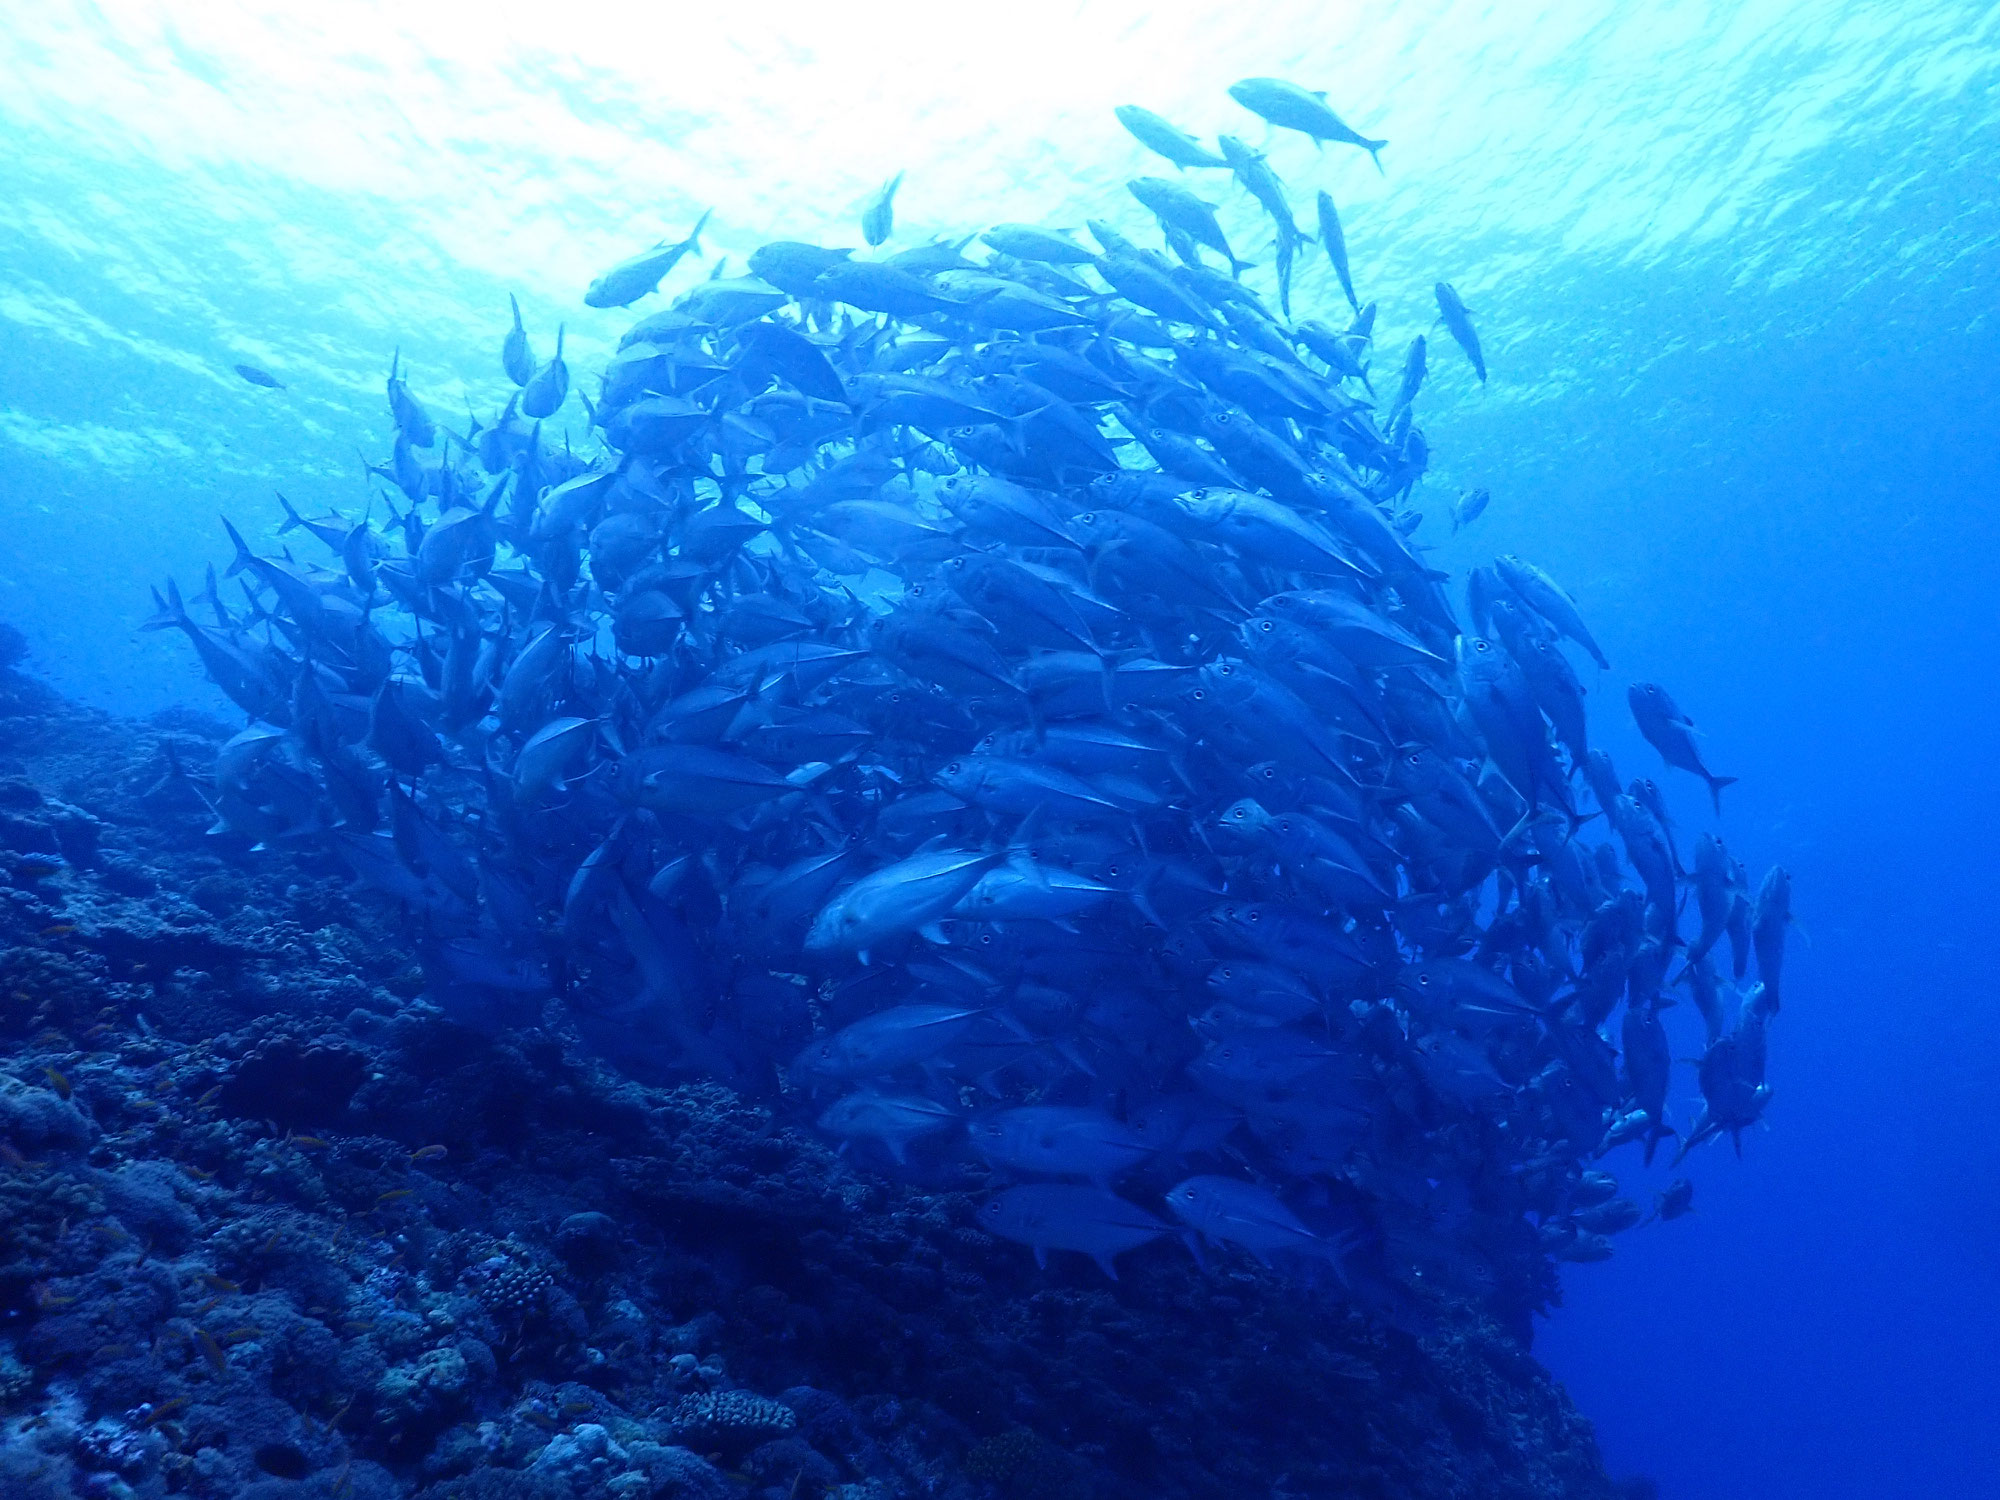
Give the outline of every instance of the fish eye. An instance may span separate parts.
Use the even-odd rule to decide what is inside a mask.
[[[1426,973],[1420,972],[1416,977],[1416,983],[1421,987],[1428,987],[1431,982],[1431,977]]]
[[[1086,512],[1076,518],[1080,523],[1086,525],[1090,525],[1094,524],[1096,518],[1094,512]]]
[[[962,769],[962,763],[958,761],[953,761],[944,768],[944,774],[958,774]]]
[[[1256,923],[1261,921],[1262,912],[1253,910],[1246,914],[1247,920],[1252,923]]]
[[[1271,632],[1274,628],[1273,622],[1267,619],[1258,621],[1258,628],[1265,633]]]
[[[1198,702],[1205,700],[1205,690],[1200,688],[1195,688],[1192,694],[1194,700]]]

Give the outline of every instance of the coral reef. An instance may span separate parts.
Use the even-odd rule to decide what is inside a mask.
[[[1444,1296],[1387,1318],[1237,1258],[1201,1267],[1172,1239],[1129,1253],[1114,1284],[1081,1259],[1037,1270],[1028,1254],[981,1231],[972,1194],[858,1171],[819,1140],[711,1083],[649,1088],[617,1074],[552,1011],[541,1024],[487,1035],[465,1029],[426,998],[395,914],[313,854],[216,836],[186,777],[208,766],[229,731],[184,714],[133,725],[75,707],[0,665],[0,1495],[328,1500],[727,1500],[1041,1500],[1318,1495],[1613,1500],[1588,1428],[1507,1326]]]

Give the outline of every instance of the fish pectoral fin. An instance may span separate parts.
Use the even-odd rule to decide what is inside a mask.
[[[931,942],[941,946],[949,946],[951,941],[939,922],[930,922],[917,929],[919,935]]]

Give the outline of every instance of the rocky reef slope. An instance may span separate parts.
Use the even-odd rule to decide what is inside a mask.
[[[18,672],[0,671],[0,1494],[18,1500],[71,1496],[334,1497],[840,1499],[1322,1496],[1610,1499],[1589,1427],[1516,1339],[1472,1310],[1441,1300],[1391,1324],[1239,1260],[1200,1268],[1172,1241],[1129,1255],[1117,1284],[1071,1256],[1038,1271],[1027,1251],[980,1232],[972,1195],[882,1181],[714,1087],[649,1088],[619,1077],[558,1027],[482,1037],[428,1004],[399,918],[317,858],[213,836],[196,784],[229,731],[188,715],[130,724],[67,704]]]

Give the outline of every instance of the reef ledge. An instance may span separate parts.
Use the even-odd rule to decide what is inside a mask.
[[[974,1196],[883,1180],[713,1084],[652,1088],[617,1075],[561,1025],[481,1036],[424,999],[422,972],[393,912],[319,855],[213,836],[195,784],[231,731],[188,712],[132,723],[72,704],[14,668],[0,668],[0,1488],[8,1500],[179,1495],[254,1500],[644,1500],[648,1497],[874,1500],[1201,1500],[1269,1495],[1604,1500],[1651,1490],[1607,1478],[1588,1423],[1514,1333],[1467,1305],[1439,1297],[1399,1327],[1244,1262],[1200,1267],[1172,1240],[1126,1256],[1115,1284],[1081,1258],[1055,1256],[1047,1269],[977,1228]]]

